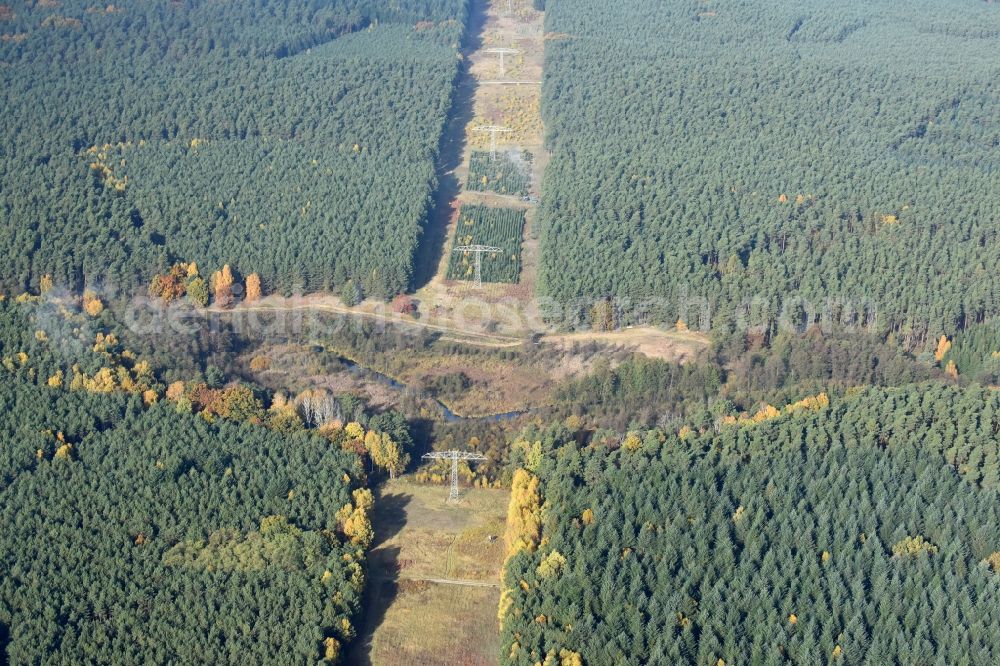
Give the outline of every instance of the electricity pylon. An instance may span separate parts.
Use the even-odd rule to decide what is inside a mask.
[[[498,48],[490,48],[483,50],[486,53],[499,55],[501,78],[506,78],[505,65],[505,56],[510,55],[515,55],[520,52],[517,49],[496,47]]]
[[[502,248],[492,246],[478,245],[466,245],[455,247],[452,252],[471,252],[475,254],[474,263],[474,280],[476,289],[482,287],[481,265],[482,253],[493,253],[503,252]]]
[[[457,501],[459,497],[458,486],[458,460],[477,461],[483,461],[488,458],[480,453],[454,450],[449,451],[427,453],[422,456],[423,459],[451,460],[451,487],[448,501],[451,502]]]
[[[490,147],[491,161],[496,161],[497,143],[497,134],[502,133],[508,133],[513,131],[511,128],[493,125],[488,125],[486,126],[480,126],[473,128],[473,131],[480,132],[489,132],[491,139]]]

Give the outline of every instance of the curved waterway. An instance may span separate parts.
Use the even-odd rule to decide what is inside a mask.
[[[527,410],[523,410],[478,416],[464,416],[456,414],[446,405],[436,398],[420,391],[421,397],[436,404],[441,411],[445,421],[450,423],[459,422],[483,422],[487,423],[511,420],[529,413]],[[338,356],[339,360],[353,373],[362,375],[398,390],[409,389],[414,389],[383,373],[363,366],[345,357]]]

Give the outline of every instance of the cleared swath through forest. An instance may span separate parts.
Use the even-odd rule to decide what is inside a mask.
[[[542,13],[535,10],[529,1],[514,2],[510,14],[505,2],[494,3],[483,17],[480,34],[470,37],[451,121],[442,150],[442,161],[438,171],[440,187],[418,259],[415,284],[417,299],[431,307],[452,308],[460,297],[513,298],[527,302],[532,297],[537,253],[532,228],[540,194],[541,175],[546,160],[540,111],[540,82],[544,49]],[[469,204],[520,211],[525,215],[524,229],[494,244],[506,247],[515,243],[521,250],[511,247],[510,256],[519,256],[517,276],[506,276],[497,282],[520,283],[514,287],[494,282],[477,291],[451,268],[455,265],[450,253],[456,239],[461,207]],[[526,85],[506,86],[507,80],[498,80],[500,64],[494,49],[503,48],[515,52],[505,58],[504,69],[508,79],[525,79]],[[484,127],[501,127],[509,130],[498,134],[495,160],[490,151],[491,139]],[[469,25],[477,23],[479,15],[474,4]]]

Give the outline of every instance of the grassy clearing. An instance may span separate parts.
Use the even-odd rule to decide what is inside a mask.
[[[374,520],[377,547],[369,554],[372,576],[391,577],[395,566],[401,578],[441,578],[498,581],[503,552],[501,540],[490,542],[488,537],[502,535],[507,503],[507,492],[503,490],[468,488],[457,505],[447,504],[447,487],[412,483],[404,478],[385,486],[375,507]]]
[[[421,664],[433,664],[443,666],[467,666],[497,664],[499,641],[497,630],[496,610],[499,600],[499,590],[487,588],[476,588],[403,580],[394,589],[386,588],[391,597],[388,612],[373,637],[369,663],[378,665]]]
[[[367,614],[363,627],[364,633],[347,663],[352,664],[428,664],[455,665],[496,664],[499,647],[496,616],[499,588],[475,587],[431,582],[426,579],[449,579],[498,583],[503,554],[502,533],[508,499],[507,491],[475,488],[464,489],[462,500],[456,505],[447,504],[447,487],[417,484],[403,478],[387,484],[379,494],[373,517],[376,536],[375,546],[369,555],[369,581],[365,605]]]

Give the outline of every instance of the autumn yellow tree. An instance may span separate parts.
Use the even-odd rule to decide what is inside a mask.
[[[185,396],[186,387],[183,381],[175,381],[168,386],[165,395],[168,400],[176,402]]]
[[[211,287],[215,300],[216,304],[222,307],[228,307],[232,302],[232,291],[234,280],[230,267],[227,263],[221,270],[213,273],[211,280]]]
[[[939,340],[934,355],[936,361],[941,362],[951,348],[952,344],[950,340],[944,335],[942,335]]]
[[[186,292],[187,286],[186,282],[189,269],[189,265],[184,263],[178,263],[173,265],[166,274],[155,276],[150,284],[149,291],[150,296],[154,298],[159,298],[168,303],[183,296]]]
[[[566,558],[556,550],[551,550],[537,567],[536,572],[540,578],[549,578],[558,575],[564,568],[567,562]]]
[[[364,437],[364,447],[371,461],[375,466],[384,468],[384,446],[383,441],[389,439],[374,431],[368,431]]]
[[[263,421],[264,411],[261,403],[254,394],[250,387],[243,385],[238,385],[216,390],[201,391],[208,399],[199,398],[203,405],[203,414],[209,416],[216,415],[227,419],[259,423]]]
[[[368,514],[373,504],[373,497],[369,489],[358,489],[353,492],[353,503],[346,504],[337,512],[336,517],[341,531],[351,542],[365,549],[370,545],[374,537],[373,529]]]
[[[330,663],[337,663],[340,655],[340,644],[335,637],[329,637],[324,640],[324,660]]]
[[[374,496],[370,489],[366,488],[360,488],[352,491],[352,497],[354,505],[358,508],[368,513],[374,506]]]
[[[533,552],[541,539],[541,502],[538,477],[523,469],[517,469],[512,480],[511,495],[508,510],[505,540],[508,556],[522,550]]]
[[[936,554],[938,551],[938,547],[932,543],[924,539],[922,535],[907,536],[902,539],[892,546],[893,555],[898,559],[907,558],[914,558]]]
[[[369,431],[364,437],[364,446],[373,464],[381,469],[388,471],[391,479],[404,471],[410,460],[409,456],[388,434]]]
[[[622,443],[622,447],[627,450],[632,451],[639,449],[642,445],[642,440],[637,432],[629,432],[623,440]]]
[[[268,420],[270,427],[276,431],[289,433],[299,431],[304,428],[303,422],[294,404],[281,396],[283,399],[275,399],[269,409]]]
[[[1000,573],[1000,550],[995,552],[991,553],[988,557],[983,560],[983,564],[987,566],[993,573]]]
[[[83,295],[83,309],[90,317],[97,317],[104,311],[104,305],[100,298],[91,290],[86,290]]]
[[[246,291],[245,296],[245,301],[251,303],[260,300],[262,294],[260,276],[255,272],[250,274],[246,278],[245,287]]]
[[[115,374],[110,368],[104,367],[91,377],[84,375],[83,382],[83,388],[90,393],[109,393],[114,391],[119,388]]]
[[[751,422],[758,423],[776,418],[781,415],[781,412],[776,408],[769,404],[765,404],[762,408],[755,413],[751,418]]]
[[[583,662],[581,654],[567,649],[560,649],[559,653],[560,661],[560,666],[583,666]]]
[[[504,538],[508,560],[522,550],[534,552],[541,540],[541,502],[538,477],[523,468],[518,468],[513,476]],[[501,591],[501,595],[498,611],[499,623],[503,626],[514,602],[514,590],[505,586]]]
[[[583,661],[580,654],[564,648],[559,648],[558,655],[554,649],[547,653],[544,662],[536,662],[536,666],[583,666]]]

